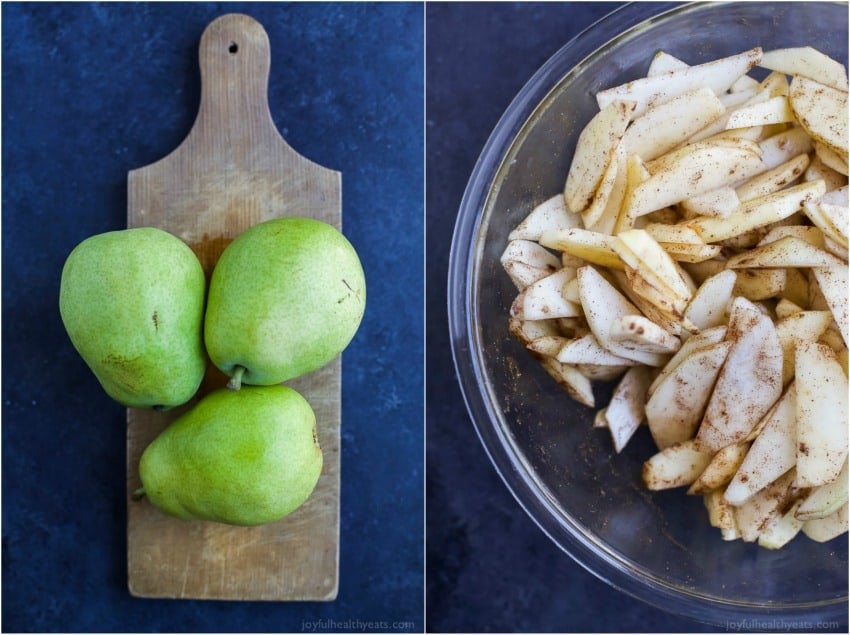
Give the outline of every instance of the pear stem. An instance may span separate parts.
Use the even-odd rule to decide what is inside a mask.
[[[132,497],[133,500],[139,500],[145,496],[145,491],[144,487],[139,487],[141,488],[136,489],[133,494]]]
[[[237,365],[234,369],[234,373],[230,380],[229,380],[227,384],[227,388],[234,391],[238,391],[241,387],[242,383],[242,377],[246,369],[242,366]]]

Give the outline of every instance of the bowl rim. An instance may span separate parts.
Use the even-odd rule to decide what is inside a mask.
[[[673,586],[635,566],[611,549],[601,551],[585,529],[562,510],[535,473],[509,434],[500,426],[492,405],[495,401],[486,391],[484,359],[474,353],[480,349],[477,308],[469,293],[475,287],[481,242],[476,239],[487,228],[483,213],[497,183],[493,181],[502,170],[518,134],[534,116],[535,112],[570,74],[578,72],[582,66],[598,49],[650,26],[655,22],[725,4],[721,2],[629,2],[617,8],[591,24],[557,50],[530,78],[512,101],[494,128],[476,162],[461,201],[452,239],[448,270],[448,322],[453,361],[467,411],[486,454],[504,483],[520,506],[551,540],[585,570],[622,592],[667,612],[714,625],[768,624],[770,630],[807,623],[840,622],[847,620],[847,596],[818,601],[771,605],[731,601]],[[736,1],[737,6],[757,3]]]

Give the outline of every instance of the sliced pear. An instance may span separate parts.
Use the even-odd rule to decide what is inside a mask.
[[[715,490],[705,493],[703,496],[704,503],[709,515],[709,521],[711,526],[719,528],[723,530],[736,530],[734,511],[733,507],[724,500],[722,490]]]
[[[669,354],[675,353],[681,345],[681,341],[676,337],[663,328],[642,315],[630,315],[619,317],[613,321],[610,330],[610,338],[635,350],[640,350],[652,353]]]
[[[567,210],[563,196],[559,194],[550,198],[533,208],[531,212],[513,229],[508,238],[509,241],[520,240],[538,241],[542,233],[552,231],[558,231],[580,226],[582,217]]]
[[[500,261],[504,269],[516,286],[520,291],[530,284],[542,278],[547,276],[561,268],[561,262],[555,255],[536,242],[528,240],[513,240],[508,243],[501,256]]]
[[[848,456],[848,393],[846,387],[847,379],[834,353],[828,346],[815,342],[800,342],[795,349],[795,379],[797,395],[796,404],[797,433],[796,458],[798,484],[802,487],[814,487],[836,480]]]
[[[686,486],[694,482],[704,470],[714,454],[697,449],[695,439],[690,439],[667,447],[654,455],[643,464],[642,477],[644,484],[651,490],[660,490]]]
[[[532,352],[545,357],[556,357],[558,353],[566,342],[569,341],[566,337],[559,335],[540,336],[528,343],[526,347]]]
[[[740,204],[740,200],[736,190],[731,186],[727,185],[694,197],[684,199],[680,204],[681,209],[688,214],[692,215],[701,215],[717,217],[727,217],[736,210]]]
[[[550,319],[564,317],[575,317],[583,314],[580,306],[565,299],[562,293],[562,289],[566,283],[575,278],[576,270],[570,267],[565,267],[526,286],[512,305],[511,314],[518,318],[531,320]]]
[[[636,154],[646,161],[652,160],[676,147],[724,113],[726,109],[709,87],[700,87],[682,94],[667,101],[648,108],[644,114],[635,118],[623,136],[623,144],[628,154]]]
[[[739,201],[747,201],[774,193],[792,184],[802,176],[810,163],[809,154],[802,153],[736,186],[735,191]]]
[[[570,364],[590,364],[602,366],[634,366],[637,362],[612,353],[601,345],[593,333],[589,333],[579,337],[566,340],[555,356],[560,362]]]
[[[848,160],[847,156],[842,154],[824,143],[817,141],[813,142],[816,157],[820,159],[824,165],[846,177],[850,171],[848,168]]]
[[[757,542],[760,533],[775,519],[782,516],[787,509],[793,504],[794,497],[800,495],[794,487],[795,472],[793,468],[771,483],[765,488],[750,497],[740,506],[733,506],[736,524],[741,534],[741,538],[746,542]]]
[[[795,352],[797,344],[803,342],[816,342],[826,332],[832,322],[832,314],[828,311],[807,311],[799,310],[776,321],[776,330],[783,352],[783,384],[787,384],[795,374]]]
[[[554,320],[544,320],[534,321],[517,319],[519,318],[509,317],[508,324],[509,330],[524,346],[528,346],[533,341],[543,337],[560,335],[557,324]]]
[[[726,447],[715,454],[711,461],[696,481],[692,484],[687,493],[692,495],[703,494],[713,491],[721,491],[724,486],[730,482],[747,454],[750,444],[747,440]]]
[[[807,132],[801,127],[797,126],[775,134],[759,142],[762,162],[769,168],[775,168],[802,154],[809,154],[814,148],[814,142]]]
[[[649,390],[650,396],[665,378],[676,369],[681,362],[697,350],[717,343],[723,341],[726,335],[727,327],[724,325],[717,326],[703,330],[689,338],[685,340],[679,350],[671,357],[669,361],[660,371],[651,384]]]
[[[804,206],[805,214],[823,233],[827,237],[846,248],[848,247],[848,223],[850,223],[850,208],[845,205],[840,205],[824,202],[822,197],[819,201],[807,202]]]
[[[578,257],[587,262],[610,268],[623,269],[623,263],[612,247],[615,237],[601,233],[578,228],[572,228],[564,231],[548,231],[541,235],[540,244],[546,247],[564,252]]]
[[[734,237],[756,228],[774,223],[795,214],[805,202],[816,199],[825,192],[825,184],[822,180],[806,182],[762,197],[744,202],[737,211],[725,218],[701,217],[685,223],[696,231],[706,243],[711,243]]]
[[[796,517],[803,521],[823,518],[830,515],[846,504],[848,500],[848,468],[846,460],[838,477],[833,481],[817,487],[811,491],[796,511]]]
[[[718,257],[722,251],[722,247],[717,245],[682,243],[670,243],[662,242],[659,243],[673,260],[677,262],[694,263],[703,262]]]
[[[645,408],[648,425],[656,446],[660,449],[664,449],[676,443],[691,439],[699,426],[719,372],[732,346],[731,341],[722,341],[694,350],[675,365],[653,389]]]
[[[731,257],[725,265],[731,269],[738,269],[746,267],[828,267],[835,264],[835,257],[825,251],[798,237],[790,235]]]
[[[716,94],[722,94],[743,75],[762,60],[762,48],[755,48],[735,55],[702,64],[680,68],[658,75],[642,78],[598,92],[596,97],[599,107],[603,108],[616,100],[628,100],[637,102],[635,116],[642,114],[650,106],[664,102],[688,91],[707,86]]]
[[[743,440],[782,394],[782,350],[773,322],[752,303],[743,298],[736,298],[732,301],[727,338],[734,343],[728,354],[719,375],[698,431],[697,438],[702,449],[713,453],[732,443]]]
[[[542,357],[540,361],[543,367],[572,398],[579,403],[591,408],[595,407],[595,399],[590,380],[576,368],[570,365],[562,363],[553,358],[547,357]]]
[[[836,257],[831,265],[823,267],[815,267],[811,269],[821,293],[833,315],[835,321],[846,344],[850,341],[850,320],[848,316],[848,269],[847,264]]]
[[[802,532],[809,538],[817,542],[827,542],[847,532],[848,532],[848,503],[846,503],[830,515],[823,518],[805,521],[802,528]]]
[[[759,66],[788,75],[800,75],[845,92],[848,90],[847,72],[844,65],[810,46],[792,47],[764,51]]]
[[[848,94],[846,90],[840,90],[799,75],[792,79],[789,90],[790,104],[800,124],[814,140],[821,142],[846,159],[848,152]]]
[[[732,292],[735,287],[737,275],[735,271],[726,269],[712,276],[701,284],[690,301],[685,311],[685,317],[702,330],[717,326],[725,322],[727,307],[732,298]]]
[[[731,114],[726,124],[727,129],[741,128],[791,122],[795,121],[795,115],[790,105],[788,98],[784,96],[775,96],[763,102],[738,109]]]
[[[625,169],[626,152],[624,143],[621,141],[617,146],[614,153],[602,175],[600,183],[589,206],[580,215],[585,228],[592,229],[602,218],[608,208],[609,203],[620,205],[617,200],[621,201],[625,190],[625,178],[620,172]]]
[[[624,345],[613,340],[610,336],[610,328],[614,320],[622,316],[639,314],[638,309],[590,265],[577,269],[582,307],[591,330],[601,345],[615,355],[651,366],[663,366],[668,356],[633,350]]]
[[[795,513],[801,502],[797,501],[783,515],[775,517],[767,523],[765,527],[759,532],[758,541],[759,546],[767,549],[776,550],[781,548],[790,542],[801,530],[804,523],[796,517]]]
[[[627,371],[618,384],[607,407],[605,416],[615,449],[617,453],[621,452],[644,419],[644,407],[646,392],[651,379],[650,369],[645,366],[634,366]]]
[[[773,268],[769,269],[738,269],[736,281],[733,290],[733,295],[742,297],[755,302],[780,296],[784,290],[786,281],[786,270],[781,268]]]
[[[804,174],[804,180],[816,180],[821,179],[825,181],[827,192],[847,185],[847,175],[825,164],[821,157],[816,153],[811,158],[809,165]]]
[[[675,161],[654,172],[651,177],[636,187],[631,200],[634,216],[640,216],[682,201],[743,180],[769,169],[757,154],[749,150],[717,145],[693,145]]]
[[[768,413],[765,418],[766,422],[761,431],[754,439],[745,457],[726,488],[724,496],[729,503],[737,506],[742,504],[751,496],[767,486],[794,466],[796,462],[796,391],[792,383],[780,399]]]
[[[662,50],[657,52],[653,57],[647,71],[647,76],[661,75],[670,71],[687,68],[689,65],[680,59]]]
[[[613,100],[601,107],[599,112],[595,115],[580,133],[564,187],[564,198],[568,209],[575,213],[581,213],[590,205],[604,174],[633,115],[637,104],[628,100]]]

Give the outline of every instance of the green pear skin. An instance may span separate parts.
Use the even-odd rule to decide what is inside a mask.
[[[193,397],[203,378],[207,361],[203,345],[203,321],[206,280],[201,264],[191,248],[176,236],[157,228],[144,227],[107,232],[89,237],[74,248],[66,260],[61,277],[59,303],[61,318],[72,343],[111,398],[128,407],[167,409],[185,403]]]
[[[241,234],[225,248],[211,275],[205,320],[205,345],[211,360],[224,374],[235,378],[235,384],[268,385],[280,383],[316,370],[331,361],[346,348],[358,330],[365,310],[366,288],[364,273],[357,252],[342,233],[329,224],[309,218],[292,217],[269,220],[253,226]]]
[[[286,516],[305,502],[313,491],[321,473],[323,458],[316,434],[316,419],[311,406],[297,391],[285,386],[243,386],[238,392],[223,388],[207,395],[165,429],[145,450],[140,461],[140,475],[143,487],[136,494],[146,496],[152,504],[167,514],[182,519],[210,520],[226,524],[248,526],[265,524]]]

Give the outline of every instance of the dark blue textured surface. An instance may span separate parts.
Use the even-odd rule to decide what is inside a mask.
[[[715,629],[659,611],[616,590],[585,571],[550,541],[515,501],[495,471],[471,425],[454,373],[447,330],[446,289],[449,247],[456,217],[465,186],[484,144],[510,102],[541,65],[572,37],[617,6],[611,3],[429,3],[426,14],[426,110],[427,114],[426,225],[429,282],[427,290],[426,373],[429,397],[426,419],[427,524],[426,570],[427,588],[426,624],[429,631],[610,632],[689,632]]]
[[[421,4],[271,3],[2,4],[3,171],[2,198],[3,421],[2,434],[2,626],[4,631],[255,631],[346,630],[370,621],[383,630],[423,630],[422,318],[423,121],[423,9]],[[208,22],[227,12],[247,12],[265,25],[272,46],[269,105],[281,133],[300,154],[343,173],[343,230],[361,254],[369,285],[367,312],[360,331],[343,358],[341,550],[339,597],[333,603],[257,603],[145,600],[131,598],[126,589],[125,410],[105,396],[69,343],[59,319],[57,303],[60,270],[69,250],[88,235],[126,226],[126,172],[157,160],[175,148],[191,128],[199,103],[198,40]]]

